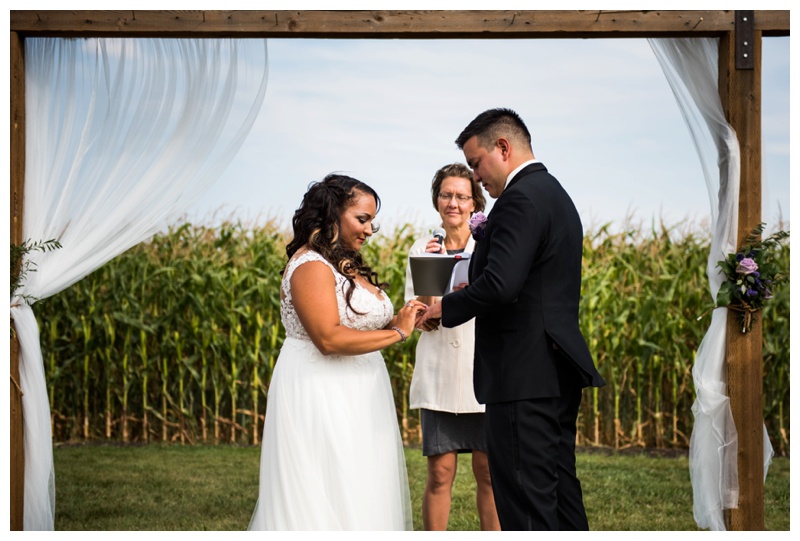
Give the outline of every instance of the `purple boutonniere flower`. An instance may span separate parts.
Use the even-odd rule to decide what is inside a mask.
[[[488,219],[482,212],[476,212],[469,220],[469,228],[472,234],[472,237],[477,241],[482,239],[485,235],[485,230]]]

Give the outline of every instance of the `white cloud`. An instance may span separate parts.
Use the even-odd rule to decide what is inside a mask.
[[[270,77],[265,106],[247,142],[223,180],[224,187],[216,187],[191,214],[202,217],[224,203],[246,215],[277,214],[287,223],[309,183],[334,170],[346,172],[372,185],[384,200],[380,218],[386,224],[411,219],[424,226],[437,218],[427,196],[431,176],[439,166],[464,159],[453,142],[461,130],[479,111],[503,105],[517,110],[532,132],[535,152],[570,191],[585,222],[621,222],[632,212],[645,223],[663,216],[670,223],[687,217],[700,223],[708,214],[708,197],[693,145],[659,65],[645,40],[271,40],[270,45]],[[782,198],[784,215],[788,215],[788,77],[780,77],[780,71],[788,68],[788,39],[765,47],[765,58],[764,95],[770,102],[764,119],[765,157],[771,174],[769,196]],[[774,201],[765,200],[765,217],[773,214]]]

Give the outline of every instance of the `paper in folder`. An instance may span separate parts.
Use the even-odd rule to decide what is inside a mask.
[[[465,281],[468,273],[469,254],[444,255],[439,254],[427,253],[409,257],[415,296],[442,296],[452,291],[453,286]]]

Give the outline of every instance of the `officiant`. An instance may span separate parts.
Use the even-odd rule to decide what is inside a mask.
[[[446,530],[451,502],[451,492],[457,468],[459,453],[471,453],[472,469],[477,485],[477,508],[482,530],[499,530],[489,471],[484,432],[484,406],[478,403],[473,390],[474,324],[472,320],[454,328],[442,328],[438,321],[426,323],[417,345],[414,371],[410,388],[410,408],[421,409],[423,455],[427,458],[427,478],[422,505],[424,530]],[[443,167],[435,173],[431,186],[432,204],[441,217],[441,226],[430,235],[417,240],[410,249],[406,275],[405,301],[416,298],[429,305],[439,301],[440,297],[416,296],[411,271],[410,258],[426,252],[452,255],[473,252],[475,241],[471,236],[468,224],[473,214],[484,210],[486,202],[480,186],[474,179],[469,168],[465,164],[455,163]]]

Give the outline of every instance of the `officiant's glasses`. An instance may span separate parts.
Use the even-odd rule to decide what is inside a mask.
[[[458,204],[464,204],[471,200],[473,196],[461,195],[463,194],[445,193],[439,193],[438,196],[439,200],[443,202],[449,202],[454,196]]]

